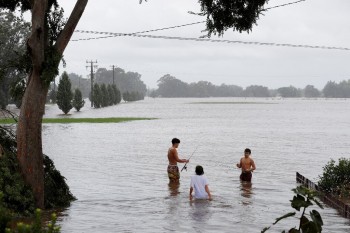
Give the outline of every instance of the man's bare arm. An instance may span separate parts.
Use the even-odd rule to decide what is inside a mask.
[[[208,185],[205,185],[205,191],[206,191],[208,195],[208,199],[211,200],[212,200],[211,194],[209,189]]]
[[[254,171],[256,168],[255,163],[253,159],[251,159],[251,168],[252,166],[251,171]]]
[[[236,164],[238,168],[241,168],[242,166],[242,158],[239,163]]]
[[[189,197],[191,201],[193,198],[192,194],[193,190],[192,186],[191,188],[190,186],[190,190]]]
[[[180,159],[178,156],[177,150],[176,149],[172,149],[172,150],[174,154],[174,158],[176,161],[177,162],[181,163],[185,163],[189,161],[185,159]]]

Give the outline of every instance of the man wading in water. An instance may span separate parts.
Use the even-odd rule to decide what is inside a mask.
[[[252,176],[252,170],[253,172],[256,168],[254,161],[250,158],[251,152],[252,151],[248,148],[246,148],[244,152],[244,157],[241,158],[240,163],[237,163],[237,167],[242,169],[242,172],[240,176],[240,180],[243,181],[251,182]]]
[[[168,151],[168,155],[169,164],[167,170],[170,183],[179,183],[180,175],[179,170],[177,165],[178,161],[180,163],[187,163],[190,161],[185,159],[180,159],[178,156],[177,149],[180,143],[180,140],[176,138],[173,138],[172,141],[172,146]]]

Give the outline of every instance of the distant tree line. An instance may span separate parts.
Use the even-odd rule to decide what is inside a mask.
[[[323,90],[319,90],[312,85],[308,85],[303,89],[294,87],[294,86],[281,87],[277,89],[269,89],[268,87],[257,85],[253,85],[249,86],[244,89],[242,87],[235,85],[229,85],[223,84],[219,86],[213,85],[212,83],[205,81],[200,81],[196,83],[186,83],[168,74],[161,77],[158,81],[158,88],[149,92],[149,96],[154,97],[163,97],[167,98],[184,97],[278,97],[289,98],[298,97],[315,98],[319,97],[334,98],[350,98],[350,80],[337,83],[330,81],[326,84]]]

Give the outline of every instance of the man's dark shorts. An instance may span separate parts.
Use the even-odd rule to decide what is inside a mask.
[[[240,180],[243,181],[251,182],[252,176],[252,172],[242,172],[240,176]]]

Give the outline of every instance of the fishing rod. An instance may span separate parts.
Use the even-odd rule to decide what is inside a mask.
[[[190,159],[194,154],[197,150],[199,146],[200,145],[198,145],[191,155],[188,160],[189,162]],[[188,162],[187,161],[181,170],[181,172],[185,169],[187,172],[187,166]]]

